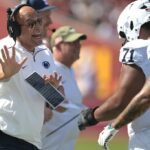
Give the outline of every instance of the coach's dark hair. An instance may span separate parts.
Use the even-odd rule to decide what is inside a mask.
[[[8,33],[10,36],[11,37],[15,40],[13,41],[16,41],[16,37],[18,37],[21,33],[21,28],[19,24],[15,19],[15,16],[20,9],[25,6],[31,6],[27,4],[19,4],[21,5],[17,5],[14,9],[10,8],[7,9],[7,29]]]

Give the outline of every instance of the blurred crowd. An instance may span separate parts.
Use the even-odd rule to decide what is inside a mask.
[[[54,2],[52,1],[50,2],[52,2],[59,6],[59,10],[66,15],[67,15],[72,18],[76,19],[79,21],[89,25],[93,26],[95,31],[94,32],[97,37],[101,37],[101,36],[105,39],[111,39],[112,37],[113,36],[117,34],[116,29],[116,24],[118,17],[120,13],[127,4],[134,0],[119,0],[121,1],[115,0],[64,0],[58,0]]]
[[[117,36],[116,25],[117,20],[120,13],[127,4],[134,0],[48,0],[49,2],[49,4],[54,4],[59,7],[58,8],[57,11],[61,12],[61,14],[65,14],[64,15],[77,20],[77,21],[81,22],[86,25],[92,26],[93,28],[93,32],[95,36],[108,40],[114,38],[114,36]],[[15,5],[21,1],[19,0],[13,0],[13,2],[11,5]],[[9,0],[7,1],[3,1],[2,4],[5,3],[6,6],[10,5],[10,2]]]

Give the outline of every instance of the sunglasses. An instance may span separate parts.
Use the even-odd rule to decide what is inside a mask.
[[[35,20],[29,20],[24,24],[20,24],[21,26],[25,26],[32,29],[33,28],[37,25],[42,25],[42,18],[39,18]]]

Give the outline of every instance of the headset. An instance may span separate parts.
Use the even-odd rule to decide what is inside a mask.
[[[10,8],[7,9],[7,29],[8,33],[10,36],[11,37],[15,40],[13,41],[16,41],[16,37],[20,36],[21,32],[21,27],[19,23],[15,20],[15,16],[18,11],[23,7],[26,6],[31,6],[27,4],[19,4],[21,5],[17,5],[14,9]]]

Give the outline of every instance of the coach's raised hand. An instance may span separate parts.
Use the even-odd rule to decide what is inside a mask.
[[[16,61],[16,51],[14,47],[12,49],[12,55],[10,55],[10,54],[7,47],[5,45],[3,49],[1,49],[0,68],[0,80],[8,79],[9,78],[15,74],[20,70],[22,66],[25,62],[28,59],[26,58],[25,58],[19,62]]]

